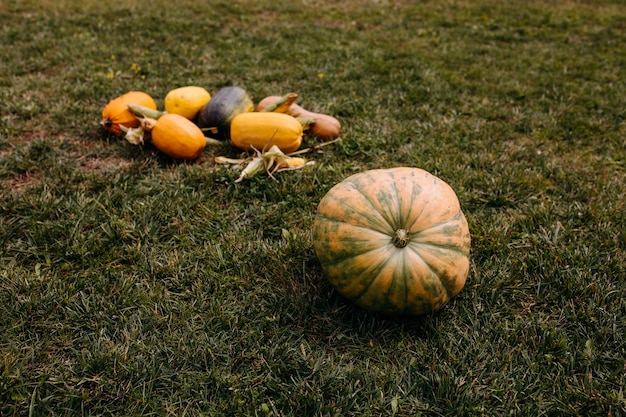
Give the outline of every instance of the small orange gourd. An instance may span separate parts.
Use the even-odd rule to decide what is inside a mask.
[[[191,121],[181,115],[175,114],[163,114],[151,127],[151,139],[155,147],[165,154],[176,159],[191,160],[196,159],[204,150],[206,146],[206,139],[200,128]]]
[[[121,125],[130,128],[135,128],[139,126],[140,122],[136,115],[127,108],[129,104],[139,105],[145,107],[156,110],[157,106],[153,98],[147,93],[139,91],[131,91],[110,101],[105,107],[102,112],[102,116],[100,124],[106,131],[118,135],[122,133]]]

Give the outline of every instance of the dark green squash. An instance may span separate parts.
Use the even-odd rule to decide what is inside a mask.
[[[205,135],[216,139],[225,140],[230,139],[230,125],[233,118],[237,115],[246,112],[254,111],[254,104],[248,94],[243,88],[235,86],[222,87],[217,93],[215,93],[205,106],[199,112],[197,123],[200,128],[204,131]]]

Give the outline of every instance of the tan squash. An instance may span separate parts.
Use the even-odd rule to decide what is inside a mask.
[[[294,152],[300,148],[302,142],[303,130],[302,124],[295,118],[287,114],[271,112],[248,112],[236,115],[232,120],[230,127],[231,142],[239,148],[247,151],[254,150],[263,151],[275,145],[282,151],[286,153]]]
[[[134,128],[139,126],[140,122],[136,115],[128,109],[128,105],[132,104],[142,106],[150,109],[157,110],[157,105],[153,98],[147,93],[139,91],[131,91],[110,101],[105,107],[102,112],[102,116],[100,124],[106,131],[118,135],[122,133],[121,125],[128,128]]]
[[[288,107],[280,106],[275,110],[281,112],[283,111],[292,116],[298,118],[313,120],[309,127],[311,134],[322,141],[326,141],[340,136],[341,130],[341,123],[335,117],[325,114],[313,112],[305,109],[292,101]],[[257,111],[262,112],[268,107],[279,101],[289,97],[290,95],[284,97],[278,96],[269,96],[260,101],[257,105]],[[287,103],[291,102],[287,99]]]

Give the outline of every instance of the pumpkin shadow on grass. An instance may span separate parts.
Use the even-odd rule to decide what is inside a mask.
[[[332,347],[351,345],[367,346],[404,344],[408,341],[424,341],[434,339],[448,326],[450,321],[457,320],[458,316],[455,299],[452,300],[439,311],[417,316],[400,315],[396,316],[382,314],[369,311],[357,305],[340,294],[326,279],[320,278],[324,275],[321,266],[313,255],[307,263],[307,270],[309,279],[306,284],[309,295],[308,307],[299,313],[301,319],[299,325],[307,330],[304,336],[313,343],[323,344]],[[302,306],[302,300],[296,304]]]
[[[325,319],[325,328],[329,331],[326,337],[330,345],[349,341],[366,346],[406,343],[407,339],[417,340],[428,339],[439,331],[446,319],[446,309],[437,312],[416,316],[392,316],[368,311],[352,303],[333,290],[328,299],[328,308]]]

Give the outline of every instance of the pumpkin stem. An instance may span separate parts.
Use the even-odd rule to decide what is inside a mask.
[[[398,248],[403,248],[407,246],[410,241],[410,234],[409,230],[405,229],[398,229],[394,234],[393,238],[392,239],[392,243]]]

